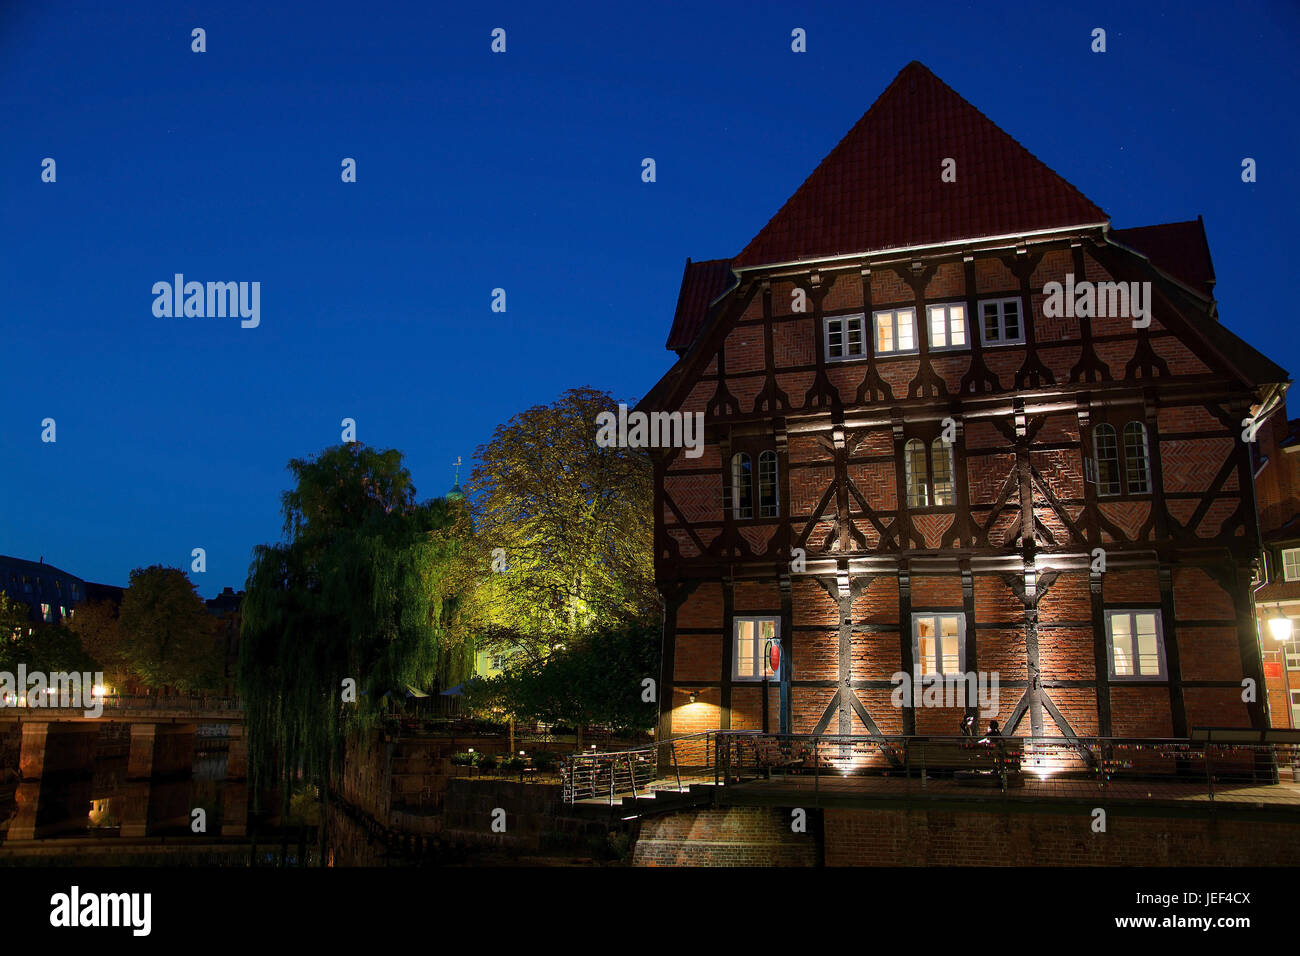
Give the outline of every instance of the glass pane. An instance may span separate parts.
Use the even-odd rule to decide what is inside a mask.
[[[951,506],[954,502],[954,496],[952,476],[952,449],[950,445],[946,445],[941,438],[935,438],[931,444],[934,502],[935,506]]]
[[[827,321],[828,339],[828,356],[833,358],[842,357],[843,353],[843,337],[841,321],[837,319],[832,319]]]
[[[897,314],[897,328],[898,350],[907,351],[914,348],[914,310],[900,310]]]
[[[918,641],[919,669],[922,674],[930,674],[935,673],[936,655],[936,642],[934,637],[920,637]]]
[[[1098,494],[1103,495],[1116,495],[1120,493],[1120,482],[1117,438],[1113,427],[1106,424],[1098,425],[1094,433],[1095,450],[1098,472]]]
[[[966,344],[965,329],[964,306],[955,305],[948,307],[948,314],[950,333],[950,344],[954,346],[961,346]]]
[[[1156,636],[1152,634],[1147,634],[1139,630],[1138,639],[1138,674],[1146,676],[1155,676],[1159,674],[1159,656]]]
[[[944,307],[940,306],[929,306],[930,324],[930,343],[932,347],[943,347],[947,345],[947,319]]]
[[[1113,638],[1114,670],[1115,676],[1132,676],[1134,672],[1131,649],[1131,637],[1116,635]]]
[[[881,313],[876,315],[877,345],[877,352],[886,353],[895,351],[893,332],[893,313]]]
[[[756,658],[754,632],[754,621],[736,621],[736,672],[739,677],[749,677],[756,676],[755,669]]]
[[[732,457],[732,492],[733,518],[744,519],[752,518],[753,512],[752,491],[752,474],[750,458],[747,454],[739,453]]]
[[[777,462],[776,453],[769,451],[765,451],[759,455],[759,508],[761,517],[774,517],[778,514],[777,499]]]
[[[957,636],[946,636],[942,637],[942,673],[949,674],[958,673],[960,669],[959,652],[959,642]],[[955,625],[955,619],[951,619]]]
[[[1145,493],[1150,491],[1146,431],[1145,426],[1137,422],[1131,422],[1125,426],[1124,431],[1128,489],[1130,493]]]
[[[1003,303],[1004,325],[1006,340],[1014,340],[1020,337],[1019,303],[1015,299]]]
[[[919,439],[911,439],[906,443],[904,460],[907,502],[909,507],[928,507],[928,480],[925,446]]]
[[[846,350],[846,355],[865,355],[864,347],[863,322],[860,318],[847,321],[848,346]]]
[[[984,303],[982,307],[985,340],[989,342],[998,342],[1001,338],[997,304],[993,303]]]

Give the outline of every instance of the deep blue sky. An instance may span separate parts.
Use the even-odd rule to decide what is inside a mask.
[[[445,493],[457,454],[469,459],[499,422],[570,387],[590,385],[635,399],[671,364],[664,347],[684,260],[737,254],[910,59],[921,61],[1109,213],[1116,228],[1205,216],[1224,322],[1294,373],[1300,363],[1290,282],[1297,202],[1296,4],[1073,4],[767,4],[525,4],[144,2],[0,2],[0,553],[40,558],[91,580],[125,585],[130,569],[157,562],[188,567],[191,547],[207,548],[203,595],[243,583],[253,545],[278,539],[286,461],[340,441],[340,419],[355,417],[362,441],[403,450],[422,497]],[[244,331],[234,319],[155,319],[151,286],[178,271],[192,279],[261,281],[261,328]],[[1242,157],[1258,159],[1259,183],[1240,182]],[[342,157],[358,159],[358,183],[340,183]],[[489,53],[491,29],[507,29],[508,53]],[[1090,30],[1107,29],[1108,53],[1090,53]],[[206,28],[208,53],[190,53],[192,27]],[[808,53],[789,51],[794,26],[808,30]],[[57,444],[40,443],[42,418],[57,419]],[[507,289],[508,313],[490,312],[492,288]],[[655,157],[659,182],[641,183],[640,161]],[[56,158],[58,183],[41,183],[40,161]]]

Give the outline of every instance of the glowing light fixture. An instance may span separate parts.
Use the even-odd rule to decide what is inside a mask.
[[[1269,628],[1275,640],[1282,641],[1287,641],[1292,637],[1293,627],[1292,621],[1288,618],[1283,616],[1278,616],[1268,620]]]

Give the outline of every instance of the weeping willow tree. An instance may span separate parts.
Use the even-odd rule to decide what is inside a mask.
[[[429,687],[465,658],[451,638],[468,525],[464,504],[440,499],[419,503],[399,451],[380,451],[352,442],[288,464],[297,486],[282,495],[285,542],[255,548],[242,609],[240,681],[249,727],[250,769],[255,791],[279,783],[286,804],[298,772],[327,791],[348,734],[375,727],[382,713],[384,695]],[[347,681],[355,681],[355,700],[344,700]]]

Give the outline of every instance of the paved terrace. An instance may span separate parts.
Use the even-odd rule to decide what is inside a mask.
[[[1300,782],[1293,782],[1292,764],[1300,765],[1300,749],[1289,743],[1085,739],[1017,740],[982,746],[956,738],[807,738],[724,732],[657,744],[644,750],[604,755],[579,755],[567,788],[574,803],[632,808],[640,815],[685,805],[826,806],[896,809],[923,806],[933,809],[1066,813],[1082,807],[1121,807],[1132,816],[1229,814],[1300,823]],[[706,764],[675,765],[663,755],[671,749],[671,756],[707,756]]]

